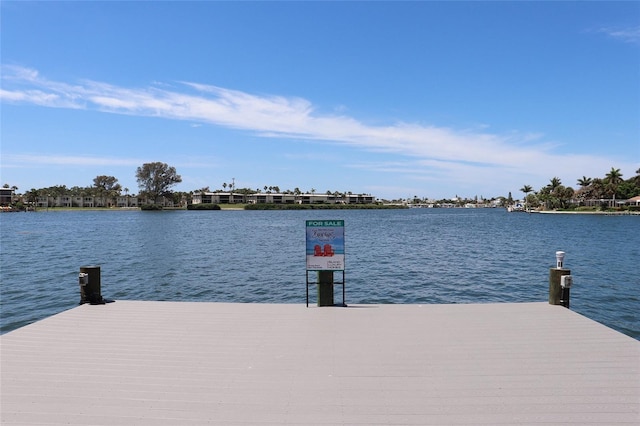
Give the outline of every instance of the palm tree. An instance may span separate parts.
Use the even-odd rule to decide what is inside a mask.
[[[556,177],[555,177],[550,180],[550,185],[549,185],[552,191],[561,186],[561,182],[560,178]]]
[[[585,176],[584,176],[580,179],[578,179],[577,184],[583,188],[585,188],[592,184],[592,179]]]
[[[606,181],[609,192],[612,193],[612,197],[615,203],[615,196],[619,185],[623,182],[622,175],[620,169],[616,169],[612,167],[610,172],[607,174],[605,179]]]
[[[560,198],[559,202],[563,208],[567,208],[569,203],[574,196],[575,195],[575,191],[570,187],[562,187],[560,193]]]
[[[592,191],[593,189],[592,185],[595,181],[593,179],[585,176],[577,180],[577,184],[580,186],[580,190],[576,191],[576,197],[580,202],[582,206],[583,202]]]
[[[605,185],[603,179],[599,178],[594,178],[592,181],[590,193],[591,197],[594,198],[599,199],[604,197]]]
[[[38,205],[38,197],[42,195],[44,190],[38,189],[33,188],[31,189],[25,193],[26,198],[28,202],[31,206],[34,212]]]
[[[531,186],[529,185],[525,185],[519,190],[525,194],[524,200],[525,198],[525,209],[526,211],[527,201],[527,197],[528,193],[533,192],[533,190]]]

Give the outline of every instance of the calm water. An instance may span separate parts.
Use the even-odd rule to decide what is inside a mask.
[[[547,302],[549,268],[555,266],[555,250],[566,251],[565,267],[572,270],[571,309],[640,340],[640,216],[627,217],[509,213],[501,209],[412,209],[408,210],[305,211],[184,211],[162,212],[119,211],[13,213],[1,215],[1,329],[3,333],[78,305],[78,274],[80,266],[101,265],[102,296],[108,299],[284,303],[305,303],[305,219],[345,219],[347,304],[387,303],[431,303]]]

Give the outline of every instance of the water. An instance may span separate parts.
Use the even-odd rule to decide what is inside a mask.
[[[79,300],[78,275],[80,266],[101,265],[102,296],[109,299],[279,303],[305,303],[305,219],[344,219],[346,246],[346,304],[395,303],[427,304],[509,302],[547,302],[549,268],[555,266],[555,250],[566,251],[565,267],[570,268],[575,281],[571,293],[571,309],[640,340],[640,216],[544,215],[506,212],[500,209],[411,209],[407,210],[301,211],[183,211],[161,212],[121,211],[71,211],[0,214],[1,236],[0,332],[6,332],[78,305]]]

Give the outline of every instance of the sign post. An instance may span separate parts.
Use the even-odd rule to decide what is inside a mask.
[[[318,306],[334,306],[333,291],[334,284],[343,284],[343,307],[345,295],[344,282],[345,259],[344,236],[344,220],[306,220],[306,259],[307,281],[307,307],[309,302],[308,292],[310,271],[317,271],[318,301]],[[334,283],[334,271],[342,272],[342,282]]]

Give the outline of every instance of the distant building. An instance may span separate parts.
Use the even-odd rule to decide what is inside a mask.
[[[13,197],[14,191],[14,190],[10,188],[0,188],[0,205],[5,206],[11,205]]]
[[[244,194],[224,192],[203,192],[193,194],[192,199],[192,204],[233,204],[237,203],[258,204],[354,204],[372,204],[376,202],[376,198],[370,195],[358,194],[348,194],[342,195],[306,193],[302,194],[282,193],[264,193]]]
[[[139,206],[138,197],[126,195],[127,196],[118,196],[116,199],[116,203],[117,207],[125,208],[132,207],[137,207]]]
[[[640,206],[640,196],[637,196],[630,199],[626,200],[627,204],[631,205]]]
[[[226,192],[201,192],[199,193],[194,193],[192,197],[192,204],[228,204],[245,203],[245,194]]]
[[[371,204],[376,202],[375,197],[374,197],[370,195],[359,194],[355,195],[350,194],[345,196],[345,200],[347,204]]]
[[[292,194],[285,194],[277,193],[273,194],[269,193],[263,194],[264,193],[247,194],[244,201],[249,204],[293,204],[296,202],[296,195]]]

